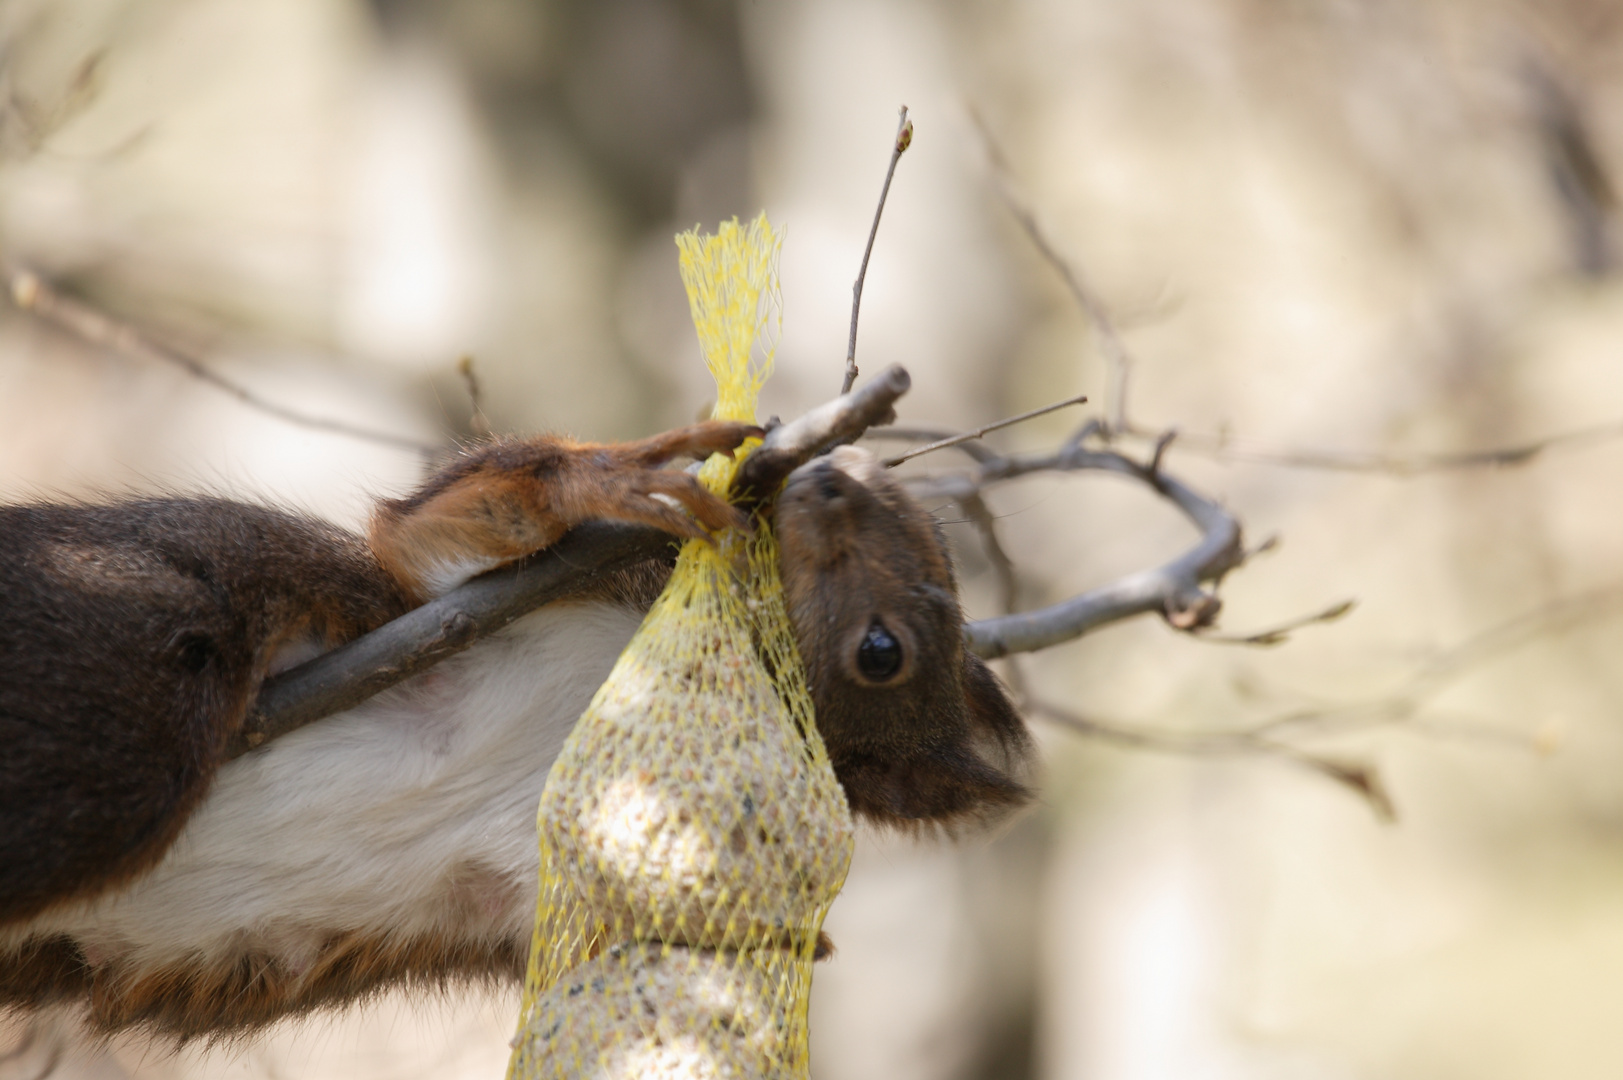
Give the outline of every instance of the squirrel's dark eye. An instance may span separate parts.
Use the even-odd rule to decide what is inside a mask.
[[[857,651],[857,665],[860,672],[865,678],[878,682],[888,680],[900,670],[903,660],[902,644],[876,619],[870,625]]]

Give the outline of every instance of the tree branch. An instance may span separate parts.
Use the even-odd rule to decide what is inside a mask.
[[[580,591],[608,574],[658,556],[674,541],[669,535],[652,528],[604,522],[582,524],[545,551],[479,577],[360,638],[264,682],[249,719],[227,752],[233,758],[270,740],[336,712],[347,709],[461,651],[541,605]]]
[[[1462,739],[1548,754],[1560,735],[1543,728],[1523,737],[1478,725],[1426,723],[1417,719],[1430,700],[1461,679],[1516,648],[1582,624],[1623,615],[1623,586],[1613,586],[1546,604],[1462,640],[1423,663],[1393,690],[1341,704],[1294,709],[1243,729],[1223,731],[1184,731],[1097,720],[1045,700],[1027,699],[1025,708],[1077,732],[1127,747],[1192,756],[1255,754],[1279,757],[1321,773],[1357,791],[1385,821],[1394,818],[1394,807],[1377,770],[1367,763],[1332,756],[1295,744],[1307,737],[1340,737],[1381,726],[1397,724],[1428,737]]]
[[[1323,471],[1408,477],[1479,468],[1515,467],[1527,464],[1549,450],[1601,444],[1623,438],[1623,420],[1614,420],[1518,444],[1481,450],[1404,455],[1318,449],[1282,450],[1242,445],[1224,436],[1179,433],[1178,450],[1195,453],[1215,461]],[[1133,426],[1125,433],[1144,438],[1154,437],[1154,431]]]
[[[1110,723],[1089,718],[1045,701],[1027,700],[1026,708],[1078,733],[1131,748],[1192,756],[1260,755],[1273,757],[1328,777],[1358,794],[1382,822],[1396,821],[1396,807],[1377,768],[1367,763],[1316,753],[1268,738],[1264,728],[1222,732],[1199,732],[1169,731]]]
[[[853,301],[846,364],[841,394],[849,393],[858,375],[855,357],[859,312],[866,272],[876,238],[880,220],[899,159],[910,145],[914,128],[908,117],[908,108],[904,105],[900,107],[899,122],[892,153],[856,280],[853,286]]]
[[[1080,269],[1062,255],[1038,222],[1035,212],[1017,191],[1005,157],[984,120],[972,107],[969,113],[982,138],[991,167],[994,188],[1007,209],[1041,256],[1057,272],[1086,318],[1109,369],[1105,423],[1109,433],[1125,431],[1129,427],[1128,396],[1132,359],[1105,306],[1092,291]]]
[[[137,359],[171,365],[257,410],[284,421],[313,430],[324,431],[425,455],[436,452],[438,447],[420,441],[329,418],[310,416],[263,398],[247,388],[217,373],[197,358],[175,348],[159,344],[134,326],[116,319],[82,301],[61,294],[35,274],[24,269],[7,273],[12,301],[20,309],[88,343]]]
[[[887,459],[882,463],[889,469],[913,458],[961,444],[978,440],[992,432],[1030,420],[1070,406],[1084,404],[1089,400],[1085,394],[1074,397],[1011,416],[975,430],[941,437],[922,446],[912,448],[905,452]]]
[[[1174,504],[1202,532],[1201,540],[1183,555],[1159,567],[1133,574],[1065,601],[1038,610],[974,621],[965,626],[966,645],[984,660],[1042,649],[1137,614],[1157,611],[1178,629],[1192,630],[1211,625],[1221,604],[1202,585],[1217,581],[1245,560],[1240,523],[1227,509],[1159,469],[1146,466],[1114,450],[1092,450],[1082,447],[1079,435],[1057,450],[1046,454],[1000,456],[982,447],[974,452],[978,465],[966,474],[923,477],[910,482],[915,494],[960,502],[977,498],[987,485],[1034,473],[1098,470],[1119,473],[1142,483]],[[873,432],[878,437],[895,437],[896,431]],[[961,449],[979,445],[966,442]]]

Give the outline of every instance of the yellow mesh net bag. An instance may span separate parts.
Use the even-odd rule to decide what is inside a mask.
[[[715,543],[686,543],[666,589],[579,721],[550,773],[539,810],[540,894],[522,1012],[508,1072],[509,1079],[672,1077],[808,1077],[807,1012],[813,955],[825,913],[844,880],[854,843],[851,817],[813,722],[813,708],[783,602],[775,540],[763,519],[752,536],[728,531]],[[753,420],[758,391],[771,367],[772,345],[756,342],[775,328],[777,255],[782,241],[763,215],[747,225],[724,223],[716,236],[679,235],[680,267],[704,353],[718,388],[717,418]],[[716,454],[700,471],[701,481],[723,493],[751,443],[732,460]]]

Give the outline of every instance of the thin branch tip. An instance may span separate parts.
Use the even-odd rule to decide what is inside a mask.
[[[908,116],[908,109],[904,104],[900,110],[898,128],[886,173],[853,289],[853,295],[847,353],[841,393],[849,393],[859,373],[855,358],[861,298],[867,270],[877,235],[879,225],[898,162],[912,142],[913,125]]]
[[[1089,398],[1085,395],[1078,396],[1015,415],[971,431],[941,438],[923,446],[910,449],[902,454],[884,460],[885,467],[890,468],[916,457],[978,439],[989,433],[1043,416],[1063,408],[1086,403]]]
[[[1325,624],[1339,620],[1351,612],[1357,605],[1357,601],[1349,598],[1335,603],[1326,608],[1263,630],[1242,634],[1224,633],[1197,629],[1197,636],[1203,641],[1220,644],[1225,644],[1270,647],[1286,642],[1295,631],[1311,626]]]

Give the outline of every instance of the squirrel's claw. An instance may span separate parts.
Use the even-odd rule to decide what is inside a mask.
[[[752,526],[748,515],[708,490],[692,476],[682,472],[662,471],[648,471],[637,474],[633,487],[633,494],[664,509],[661,520],[646,522],[679,535],[708,537],[730,528],[750,531]],[[673,516],[689,527],[679,529],[671,527],[665,514]],[[690,519],[662,500],[670,499],[692,514]]]

